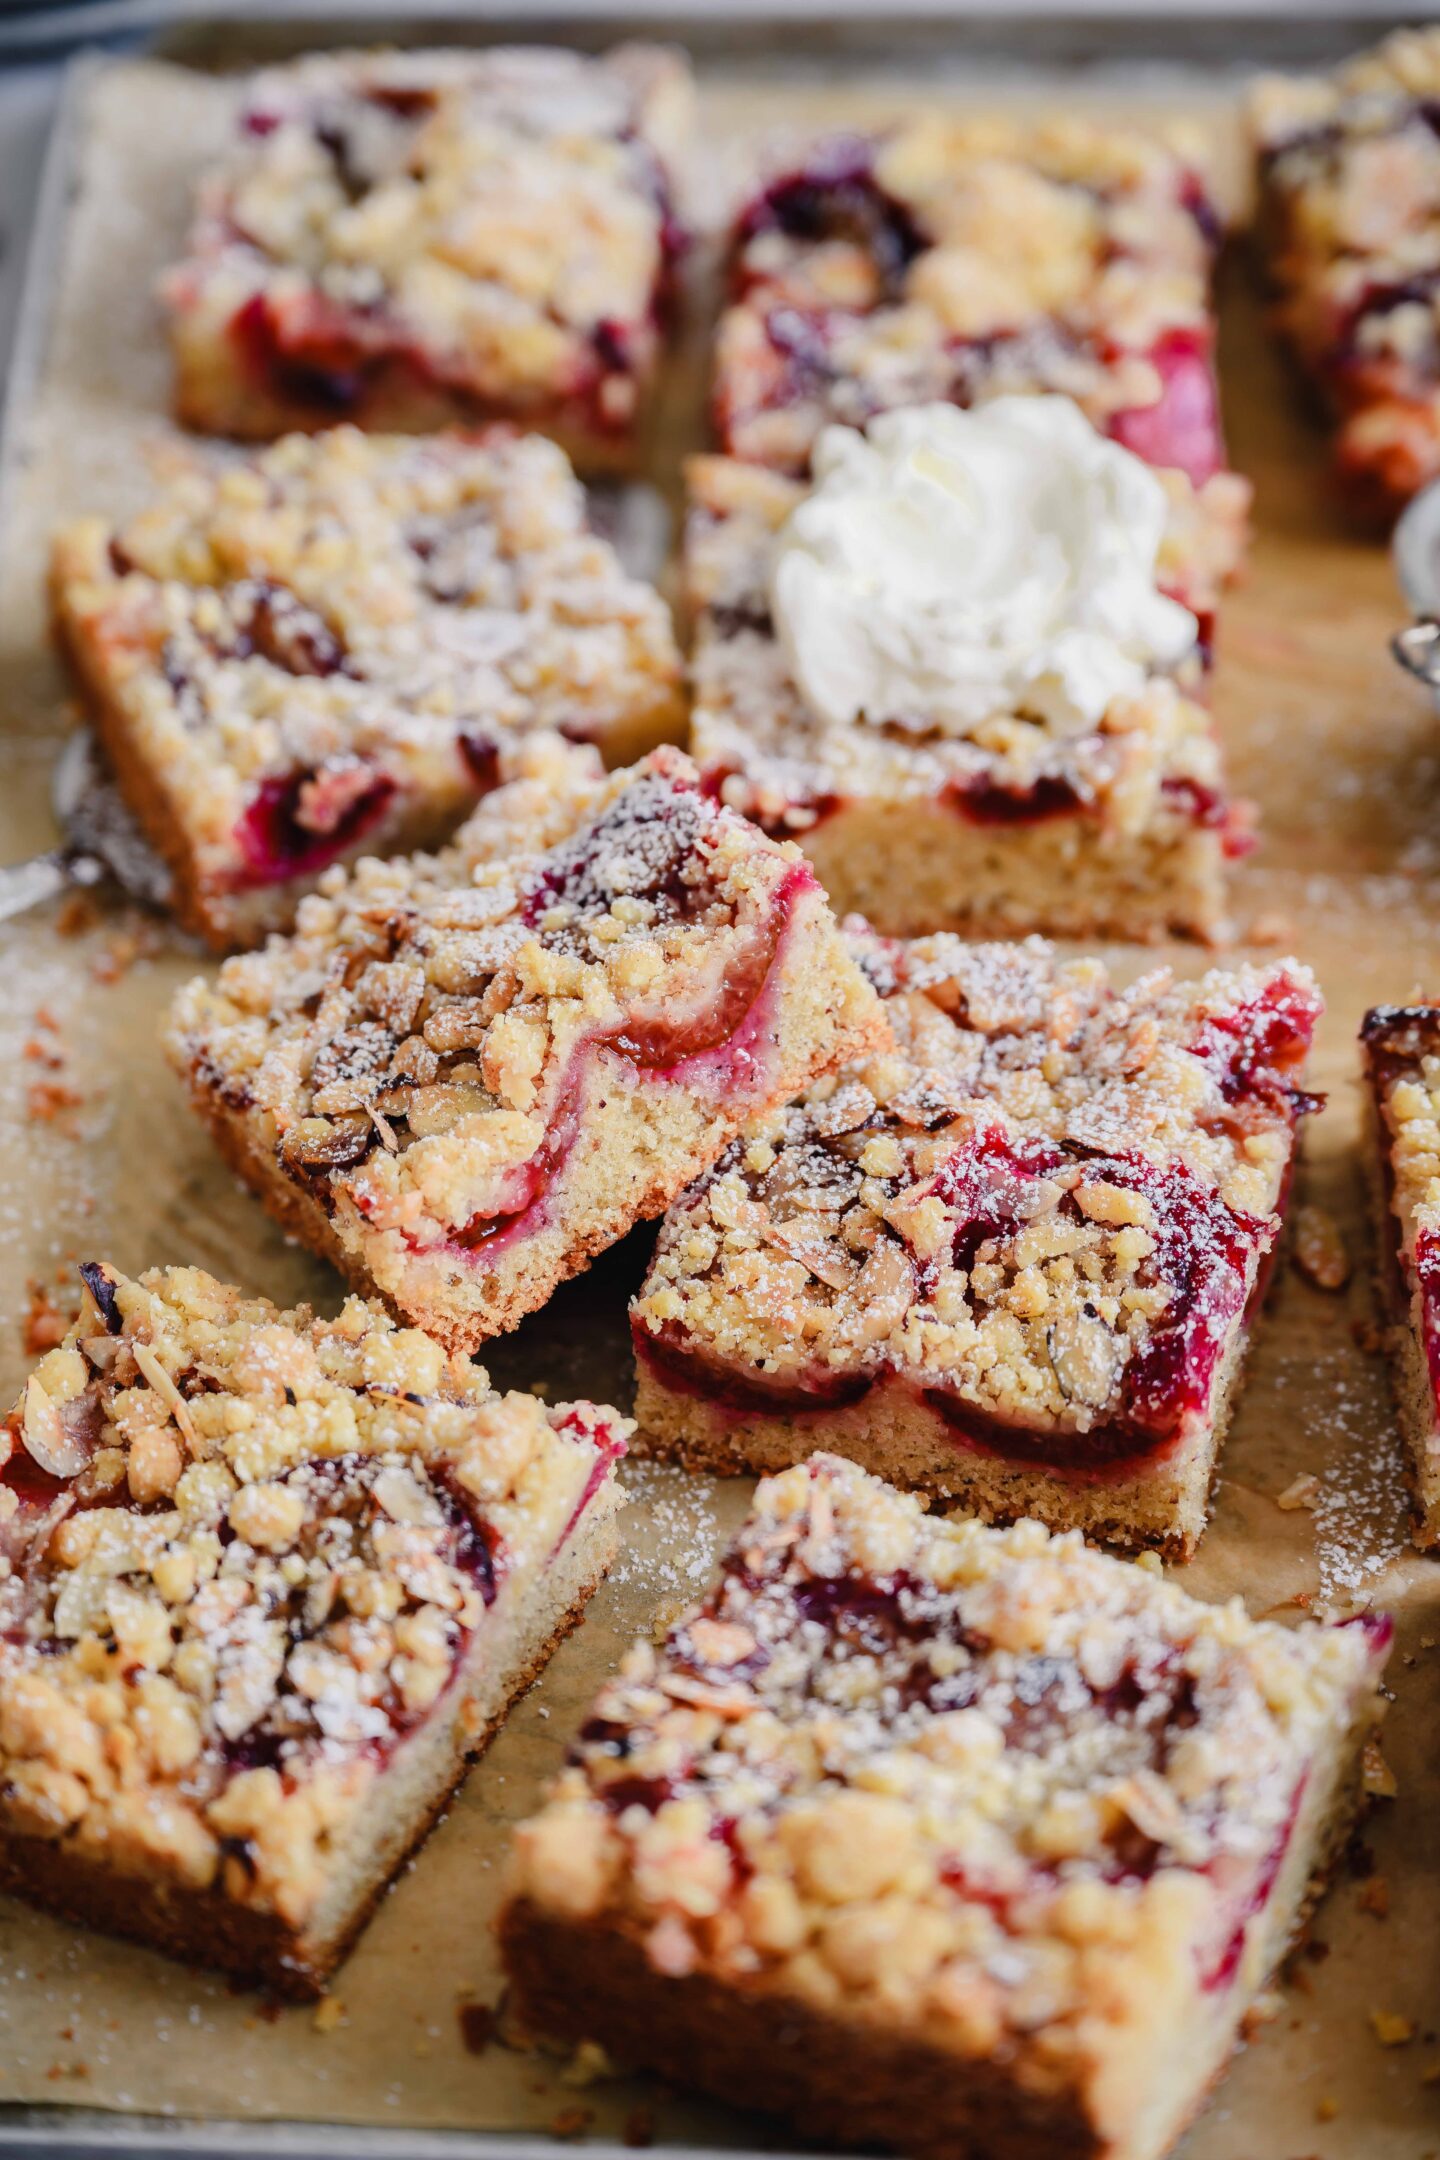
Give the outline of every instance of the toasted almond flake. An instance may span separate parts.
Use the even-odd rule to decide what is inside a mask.
[[[750,1691],[742,1687],[725,1688],[683,1675],[667,1675],[661,1684],[665,1695],[698,1708],[709,1710],[722,1717],[746,1717],[753,1713],[754,1699]]]
[[[1351,1277],[1351,1260],[1338,1225],[1327,1209],[1314,1204],[1300,1206],[1295,1215],[1293,1251],[1296,1266],[1316,1287],[1329,1291],[1341,1290]]]
[[[198,1439],[187,1405],[178,1387],[152,1348],[141,1340],[134,1340],[131,1345],[137,1366],[151,1388],[167,1405],[184,1437],[193,1447]]]
[[[22,1430],[24,1445],[34,1461],[53,1477],[68,1479],[78,1475],[89,1460],[89,1449],[69,1433],[59,1411],[37,1378],[32,1374],[27,1382]]]
[[[399,1143],[391,1125],[373,1101],[365,1106],[384,1146],[391,1153],[397,1152]]]
[[[856,1278],[856,1265],[836,1239],[812,1216],[801,1216],[784,1223],[767,1225],[764,1234],[767,1240],[797,1260],[819,1281],[836,1290],[843,1290]]]
[[[1320,1490],[1320,1481],[1317,1475],[1310,1473],[1300,1473],[1276,1498],[1276,1506],[1288,1512],[1312,1507]]]

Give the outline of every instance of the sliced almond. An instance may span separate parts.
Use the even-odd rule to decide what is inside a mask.
[[[834,1290],[843,1291],[854,1281],[857,1270],[854,1262],[832,1233],[834,1218],[824,1218],[813,1215],[797,1215],[782,1223],[766,1225],[766,1239],[800,1262],[818,1280]]]
[[[152,1390],[166,1405],[187,1442],[194,1448],[198,1444],[198,1437],[185,1400],[178,1387],[151,1346],[137,1339],[132,1346],[138,1369]]]
[[[73,1427],[64,1419],[38,1379],[33,1374],[27,1382],[21,1437],[28,1452],[40,1468],[58,1479],[75,1478],[86,1466],[94,1449],[86,1441],[78,1421]]]
[[[1047,1349],[1060,1391],[1067,1402],[1098,1411],[1110,1402],[1118,1385],[1124,1362],[1123,1344],[1111,1328],[1095,1314],[1080,1306],[1060,1314],[1047,1331]]]

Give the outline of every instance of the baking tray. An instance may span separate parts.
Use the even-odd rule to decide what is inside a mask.
[[[1222,302],[1222,366],[1236,463],[1259,484],[1252,571],[1226,607],[1217,706],[1237,785],[1262,803],[1268,845],[1236,878],[1240,921],[1315,963],[1330,1001],[1314,1069],[1332,1104],[1314,1126],[1301,1194],[1333,1208],[1358,1265],[1341,1300],[1281,1275],[1222,1465],[1214,1523],[1186,1585],[1284,1614],[1379,1604],[1397,1613],[1396,1698],[1387,1742],[1401,1797],[1366,1829],[1372,1873],[1337,1886],[1290,1986],[1185,2147],[1186,2160],[1418,2160],[1440,2147],[1440,2087],[1423,2081],[1440,2054],[1435,1730],[1440,1727],[1440,1569],[1409,1552],[1384,1367],[1363,1347],[1368,1309],[1355,1152],[1354,1032],[1365,1003],[1440,985],[1440,769],[1433,712],[1385,650],[1402,612],[1384,549],[1346,532],[1325,489],[1322,441],[1263,332],[1250,280],[1237,264]],[[1,2152],[514,2156],[554,2151],[547,2127],[582,2128],[607,2153],[650,2128],[663,2151],[779,2144],[753,2121],[620,2080],[578,2087],[548,2058],[461,2044],[460,1991],[491,2003],[500,1987],[488,1935],[507,1823],[527,1810],[595,1683],[627,1640],[692,1593],[746,1491],[640,1468],[621,1565],[375,1921],[336,1985],[346,2022],[322,2034],[306,2009],[279,2013],[141,1952],[0,1905]],[[130,60],[76,63],[65,89],[35,229],[0,471],[0,719],[6,753],[0,852],[18,858],[50,840],[47,796],[64,688],[44,640],[44,536],[61,515],[134,503],[165,444],[166,367],[148,288],[184,226],[184,181],[211,148],[227,88],[205,71],[304,38],[289,12],[282,21],[177,26],[161,42],[182,77]],[[117,917],[64,937],[51,916],[0,932],[0,1389],[19,1382],[26,1283],[81,1253],[105,1253],[126,1269],[189,1260],[279,1298],[337,1302],[335,1279],[284,1243],[221,1170],[155,1050],[157,1016],[198,955]],[[719,154],[705,197],[713,211],[747,130],[882,117],[920,95],[1093,98],[1103,107],[1221,114],[1242,67],[1285,57],[1334,58],[1375,27],[1311,22],[947,25],[915,19],[741,28],[682,15]],[[643,1233],[610,1255],[486,1358],[498,1382],[628,1399],[624,1299],[645,1261]],[[27,1044],[45,1005],[66,1053],[60,1079],[80,1098],[49,1123],[29,1118]],[[703,389],[703,337],[678,366],[657,451],[662,482],[696,435]],[[1383,2050],[1368,2023],[1374,2010],[1414,2019],[1413,2042]],[[1320,1479],[1314,1510],[1281,1511],[1274,1499],[1303,1471]],[[349,7],[371,35],[417,34],[417,20]],[[638,26],[590,17],[575,32],[588,45]],[[532,28],[489,16],[466,34],[503,36]],[[1233,189],[1240,166],[1221,129],[1221,170]],[[1184,948],[1166,956],[1191,974],[1207,957]]]

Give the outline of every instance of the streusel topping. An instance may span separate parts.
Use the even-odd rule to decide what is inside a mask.
[[[624,573],[611,547],[589,529],[583,490],[553,443],[501,429],[418,439],[370,436],[342,427],[317,437],[291,436],[250,460],[181,469],[147,510],[112,532],[95,521],[61,540],[62,608],[102,645],[120,699],[145,757],[181,797],[206,870],[244,880],[265,867],[245,860],[246,814],[289,784],[293,851],[323,844],[368,789],[414,792],[456,816],[492,779],[500,747],[536,728],[558,728],[576,740],[654,739],[680,723],[680,666],[667,610],[654,589]]]
[[[805,494],[804,485],[735,460],[704,457],[690,461],[686,557],[687,595],[698,622],[693,664],[693,754],[728,802],[776,834],[802,833],[843,802],[952,799],[958,815],[1008,797],[1021,813],[1029,804],[1091,812],[1125,835],[1200,822],[1225,823],[1220,750],[1207,713],[1176,679],[1156,673],[1136,696],[1116,699],[1094,730],[1060,737],[1041,719],[1015,712],[947,728],[926,712],[877,713],[839,724],[819,718],[800,695],[775,632],[768,595],[778,532]],[[1196,668],[1183,671],[1192,688]]]
[[[856,946],[885,1000],[896,1047],[818,1081],[799,1102],[748,1129],[671,1210],[633,1318],[641,1355],[701,1361],[721,1395],[738,1384],[744,1401],[841,1401],[891,1373],[1014,1428],[1103,1433],[1130,1446],[1173,1438],[1186,1411],[1204,1404],[1222,1344],[1276,1238],[1300,1098],[1291,1084],[1320,1008],[1312,977],[1294,962],[1178,983],[1162,968],[1117,991],[1099,961],[1059,962],[1045,944],[970,946],[947,934],[902,945],[856,934]]]
[[[1242,1971],[1248,1927],[1279,1872],[1311,1761],[1374,1691],[1389,1635],[1385,1623],[1295,1630],[1249,1621],[1239,1601],[1211,1608],[1154,1575],[1027,1522],[1001,1532],[965,1519],[930,1520],[918,1502],[825,1455],[764,1482],[714,1589],[654,1647],[639,1644],[596,1700],[544,1810],[518,1832],[515,1886],[544,1909],[581,1921],[605,1915],[636,1936],[664,1974],[700,1972],[798,1997],[824,2011],[902,2025],[966,2056],[1016,2049],[1027,2077],[1064,2080],[1100,2053],[1117,2004],[1151,1988],[1220,1989]]]
[[[162,1873],[272,1910],[297,1927],[324,1886],[327,1853],[394,1747],[438,1703],[506,1580],[543,1569],[601,1485],[630,1428],[611,1411],[494,1393],[483,1370],[355,1298],[330,1322],[249,1298],[195,1269],[154,1270],[135,1282],[87,1262],[82,1313],[63,1343],[42,1358],[0,1434],[0,1818],[15,1833],[70,1841],[123,1872]]]
[[[1196,168],[1159,139],[1070,117],[1043,121],[930,113],[909,119],[884,136],[826,142],[757,192],[738,224],[732,252],[734,299],[718,339],[717,408],[725,448],[779,470],[804,471],[816,434],[829,421],[861,428],[876,412],[937,400],[968,405],[989,396],[1045,390],[1069,396],[1156,467],[1172,467],[1203,493],[1232,554],[1239,548],[1246,492],[1224,466],[1210,359],[1209,267],[1220,225]]]
[[[552,49],[495,48],[490,52],[320,53],[254,78],[229,160],[202,189],[189,257],[167,280],[167,298],[178,313],[198,305],[237,316],[259,296],[284,351],[291,330],[304,360],[306,327],[356,362],[389,355],[416,356],[425,378],[510,410],[596,393],[602,422],[621,428],[635,416],[636,381],[653,359],[668,277],[682,238],[671,207],[671,176],[689,126],[689,76],[672,55],[638,46],[600,59]]]
[[[1370,1072],[1388,1134],[1387,1158],[1392,1200],[1404,1245],[1412,1254],[1419,1243],[1428,1241],[1433,1249],[1440,1248],[1440,1007],[1377,1007],[1366,1015],[1362,1036]]]
[[[812,163],[777,179],[741,219],[734,259],[736,282],[747,292],[759,287],[789,302],[859,307],[914,301],[934,311],[943,330],[969,338],[1012,334],[1023,324],[1064,315],[1127,346],[1147,345],[1163,324],[1202,321],[1216,226],[1197,171],[1159,137],[1072,117],[1031,120],[996,114],[959,116],[932,111],[911,117],[871,143],[859,138],[820,146]],[[814,194],[836,188],[849,214],[836,231],[807,231],[792,211],[787,191],[808,185]]]
[[[369,865],[302,902],[295,937],[225,964],[214,987],[198,981],[181,993],[172,1016],[171,1047],[182,1069],[198,1068],[227,1104],[264,1120],[284,1172],[365,1231],[393,1241],[383,1263],[398,1275],[409,1253],[488,1237],[496,1223],[517,1217],[540,1195],[583,1110],[586,1047],[633,1069],[659,1072],[724,1045],[757,1003],[795,906],[817,887],[797,852],[778,847],[700,791],[694,767],[677,752],[664,752],[606,781],[577,774],[566,814],[549,809],[549,853],[533,852],[534,833],[503,834],[506,806],[497,794],[478,814],[503,853],[471,861],[464,842],[438,863]],[[760,1058],[749,1056],[743,1088],[763,1083]],[[451,885],[444,878],[469,863],[469,876]]]
[[[1263,79],[1250,98],[1251,126],[1260,158],[1271,271],[1280,291],[1280,319],[1343,410],[1417,402],[1412,419],[1395,409],[1355,420],[1348,454],[1357,464],[1371,461],[1404,492],[1400,476],[1408,469],[1425,478],[1433,468],[1435,452],[1423,448],[1440,360],[1440,145],[1433,122],[1440,81],[1440,32],[1431,27],[1402,32],[1330,77]]]

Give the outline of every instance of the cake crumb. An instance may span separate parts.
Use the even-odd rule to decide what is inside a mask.
[[[1398,2013],[1378,2010],[1372,2010],[1369,2014],[1369,2022],[1379,2044],[1387,2048],[1407,2045],[1415,2036],[1417,2028],[1414,2020]]]
[[[1288,1512],[1311,1508],[1320,1489],[1320,1479],[1313,1473],[1301,1473],[1294,1478],[1284,1491],[1276,1496],[1276,1506]]]
[[[1245,2012],[1241,2022],[1241,2030],[1247,2040],[1278,2017],[1284,2009],[1284,1997],[1280,1990],[1272,1988],[1258,1994]]]
[[[561,2082],[568,2087],[582,2088],[616,2075],[615,2068],[605,2049],[598,2043],[587,2040],[579,2043],[561,2073]]]
[[[325,1995],[317,2005],[312,2020],[314,2029],[321,2034],[328,2034],[340,2028],[348,2022],[345,2006],[341,1999],[333,1995]]]
[[[1395,1797],[1398,1789],[1396,1778],[1385,1757],[1378,1737],[1372,1734],[1365,1743],[1362,1758],[1362,1779],[1364,1792],[1371,1797],[1391,1799]]]
[[[29,1302],[22,1324],[22,1344],[26,1355],[37,1356],[57,1347],[62,1341],[71,1323],[71,1316],[65,1312],[42,1282],[32,1278],[26,1286]]]
[[[1342,1290],[1352,1274],[1350,1257],[1338,1224],[1328,1210],[1308,1202],[1296,1211],[1292,1251],[1296,1267],[1316,1287],[1328,1291]]]
[[[1387,1918],[1390,1907],[1390,1897],[1388,1881],[1383,1875],[1376,1874],[1365,1882],[1358,1893],[1357,1900],[1359,1909],[1379,1919]]]
[[[159,948],[160,941],[155,926],[136,917],[132,922],[108,935],[90,962],[90,975],[101,986],[110,986],[123,980],[140,959],[151,957]]]
[[[1339,2104],[1333,2096],[1326,2095],[1321,2098],[1317,2104],[1315,2112],[1318,2121],[1327,2122],[1334,2120],[1339,2112]]]
[[[655,2123],[651,2110],[637,2106],[626,2115],[622,2128],[622,2141],[627,2147],[638,2148],[647,2147],[654,2143]]]
[[[464,2047],[471,2054],[478,2056],[484,2053],[495,2035],[495,2012],[492,2006],[478,2001],[463,2000],[457,2004],[457,2018]]]
[[[1255,945],[1270,946],[1289,946],[1295,944],[1295,932],[1292,919],[1280,911],[1262,911],[1252,919],[1249,929],[1248,942]]]
[[[87,890],[75,889],[66,894],[55,911],[54,924],[57,934],[64,938],[76,938],[91,931],[102,918],[102,910],[95,896]]]
[[[572,2106],[561,2110],[552,2118],[549,2127],[552,2135],[559,2139],[570,2140],[582,2137],[594,2119],[594,2111],[588,2107]]]
[[[26,1116],[31,1123],[52,1124],[68,1130],[69,1114],[83,1102],[82,1093],[62,1081],[37,1081],[30,1082],[26,1090]]]

